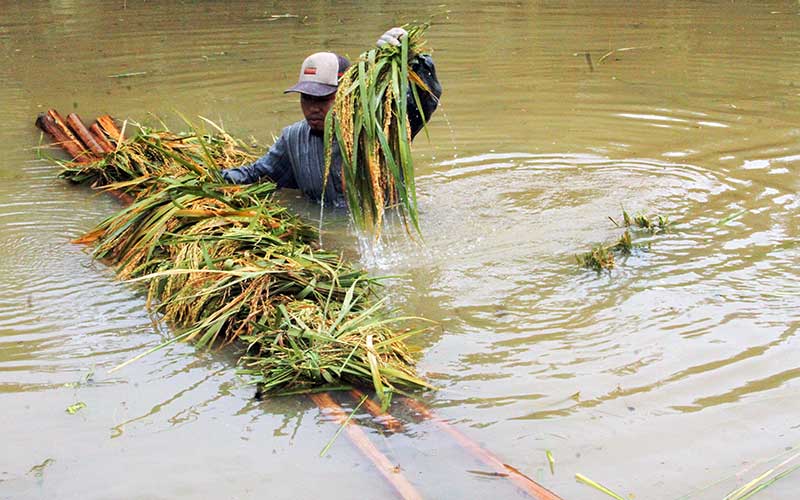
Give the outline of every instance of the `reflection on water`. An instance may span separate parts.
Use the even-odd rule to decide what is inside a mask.
[[[345,1],[332,16],[327,4],[215,3],[0,2],[0,108],[4,110],[0,172],[0,414],[6,452],[0,460],[0,491],[15,498],[245,498],[390,497],[392,489],[342,437],[324,458],[317,456],[338,427],[304,397],[253,401],[253,389],[236,376],[234,352],[196,352],[188,345],[171,346],[117,373],[107,370],[171,335],[144,309],[144,294],[136,285],[114,282],[112,272],[69,241],[118,208],[117,202],[57,180],[54,161],[38,157],[34,115],[47,107],[154,121],[150,111],[179,128],[173,110],[221,121],[231,133],[264,144],[301,115],[296,98],[282,95],[308,52],[324,48],[354,56],[397,21],[438,15],[429,36],[445,91],[440,111],[415,146],[424,244],[410,243],[397,222],[378,249],[358,243],[342,214],[325,213],[325,244],[359,260],[375,274],[398,276],[387,281],[386,296],[401,313],[429,317],[441,325],[432,335],[414,339],[421,371],[441,389],[423,396],[430,407],[509,463],[567,498],[585,498],[590,490],[574,481],[576,471],[637,498],[718,498],[777,462],[771,459],[800,444],[797,353],[800,297],[798,244],[800,124],[800,6],[790,2],[743,3],[474,3],[444,7],[416,2],[381,6]],[[431,498],[514,497],[513,487],[486,472],[433,425],[395,404],[405,432],[391,433],[362,411],[354,418],[418,489]],[[621,234],[612,222],[623,211],[666,214],[674,224],[667,233],[637,236],[643,247],[606,274],[578,269],[573,255]],[[799,479],[789,476],[768,489],[773,498],[791,498]],[[313,221],[320,212],[288,191],[284,199]],[[343,393],[337,399],[349,412],[357,403]],[[87,405],[73,416],[64,410],[79,401]],[[544,450],[551,450],[557,464],[552,474]]]

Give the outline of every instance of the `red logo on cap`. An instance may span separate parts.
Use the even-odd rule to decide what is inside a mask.
[[[304,74],[307,75],[316,75],[317,71],[316,68],[310,67],[304,69]]]

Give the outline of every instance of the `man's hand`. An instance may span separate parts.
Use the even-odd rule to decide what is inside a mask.
[[[407,31],[404,29],[399,27],[395,27],[390,29],[386,32],[378,39],[376,43],[378,47],[382,47],[388,44],[394,46],[399,46],[401,43],[399,39],[404,36],[407,36]]]

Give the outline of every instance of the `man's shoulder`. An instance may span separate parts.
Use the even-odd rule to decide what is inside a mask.
[[[310,127],[307,122],[303,119],[285,127],[282,131],[282,135],[288,140],[295,140],[303,135],[307,135],[310,131]]]

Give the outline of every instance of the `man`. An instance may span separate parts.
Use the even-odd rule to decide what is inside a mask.
[[[347,59],[330,52],[318,52],[307,57],[301,67],[298,83],[283,93],[300,93],[302,111],[305,118],[283,129],[282,134],[266,154],[251,165],[224,170],[223,177],[230,183],[244,184],[253,183],[265,178],[275,182],[279,188],[299,188],[307,198],[317,202],[321,200],[325,160],[324,155],[324,120],[335,99],[339,79],[350,65]],[[411,67],[421,78],[433,93],[419,92],[421,112],[410,92],[407,98],[409,120],[413,138],[423,126],[422,113],[427,121],[435,110],[442,91],[441,86],[436,76],[435,67],[430,56],[419,55],[411,63]],[[338,147],[333,147],[329,179],[324,193],[326,206],[346,207],[346,202],[342,190],[341,167],[341,154]],[[401,28],[392,28],[380,37],[377,43],[379,47],[385,44],[400,45],[399,38],[408,34]]]

